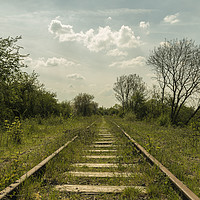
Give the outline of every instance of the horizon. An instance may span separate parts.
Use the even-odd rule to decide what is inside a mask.
[[[25,70],[30,73],[34,70],[39,76],[40,83],[43,83],[48,91],[55,92],[59,101],[71,101],[78,93],[88,93],[94,95],[95,101],[101,106],[108,108],[114,106],[118,102],[115,98],[113,89],[113,85],[116,81],[118,77],[124,74],[136,74],[140,76],[150,89],[156,82],[152,79],[153,75],[151,67],[146,65],[146,59],[152,50],[167,39],[167,40],[187,38],[192,39],[196,44],[200,44],[199,32],[200,32],[199,12],[200,2],[196,0],[187,1],[183,0],[174,1],[170,0],[164,2],[156,0],[144,0],[140,1],[130,0],[112,0],[104,2],[87,0],[83,1],[79,0],[73,0],[66,1],[62,0],[56,1],[51,0],[35,1],[31,0],[27,1],[8,0],[6,1],[1,1],[0,14],[0,23],[1,37],[5,38],[9,36],[13,37],[22,35],[22,39],[17,43],[24,48],[21,53],[31,55],[24,61],[29,67]]]

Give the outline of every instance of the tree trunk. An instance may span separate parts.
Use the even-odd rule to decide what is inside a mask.
[[[185,124],[188,125],[189,121],[193,118],[200,109],[200,104],[198,107],[190,117],[186,122]]]

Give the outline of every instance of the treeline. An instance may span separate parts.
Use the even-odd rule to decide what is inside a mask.
[[[56,98],[56,94],[48,91],[45,89],[43,84],[38,81],[38,75],[33,71],[30,75],[22,69],[28,67],[23,63],[24,58],[29,55],[24,55],[20,54],[20,50],[22,47],[18,46],[17,41],[22,37],[11,38],[13,37],[9,37],[4,39],[0,37],[0,123],[3,124],[5,119],[11,121],[16,117],[24,119],[25,118],[35,117],[39,116],[43,118],[52,115],[62,116],[67,118],[72,114],[87,116],[97,112],[98,103],[93,102],[94,96],[87,94],[79,94],[71,103],[66,101],[59,103]]]
[[[147,90],[146,85],[142,80],[142,78],[135,74],[125,75],[118,77],[113,89],[117,100],[121,103],[121,108],[117,110],[115,106],[107,111],[112,112],[118,112],[119,115],[125,115],[140,120],[144,119],[153,120],[157,119],[161,125],[169,124],[178,125],[178,124],[187,125],[194,117],[197,122],[200,117],[200,63],[200,47],[191,40],[185,39],[181,40],[176,40],[166,41],[152,51],[146,63],[151,67],[158,84],[157,88],[155,85],[151,91]]]
[[[117,115],[134,120],[149,120],[158,121],[160,125],[164,125],[171,124],[176,125],[180,124],[187,125],[192,119],[200,119],[200,100],[199,96],[200,88],[200,47],[195,45],[194,41],[185,39],[179,40],[166,41],[152,51],[147,60],[147,64],[151,67],[158,84],[151,89],[147,88],[141,77],[135,74],[123,75],[117,78],[113,88],[116,98],[120,104],[107,109],[102,107],[98,108],[98,104],[94,100],[94,96],[89,94],[83,93],[79,94],[71,101],[58,102],[55,93],[50,92],[45,89],[43,84],[38,81],[38,75],[33,71],[31,75],[22,70],[27,67],[23,61],[27,55],[20,54],[21,47],[17,45],[17,41],[22,37],[13,38],[9,37],[4,39],[0,37],[0,123],[3,124],[4,120],[8,120],[12,121],[16,116],[21,119],[39,116],[43,118],[53,115],[67,118],[72,115],[89,116],[94,114],[109,115]]]
[[[54,93],[49,92],[45,90],[43,85],[39,83],[38,79],[38,75],[34,72],[31,74],[22,71],[22,69],[27,67],[23,62],[23,60],[27,55],[20,54],[21,47],[16,44],[20,37],[13,38],[9,37],[5,39],[0,38],[0,118],[2,123],[5,120],[11,120],[15,117],[23,118],[32,117],[39,115],[45,117],[53,113],[57,114],[59,110],[56,98]]]

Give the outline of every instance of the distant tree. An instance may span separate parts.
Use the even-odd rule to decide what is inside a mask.
[[[122,75],[124,76],[117,77],[117,81],[118,82],[114,83],[113,91],[114,90],[116,98],[122,105],[124,111],[126,99],[126,81],[127,77],[126,75]]]
[[[16,88],[14,87],[13,82],[16,81],[16,75],[20,73],[21,73],[21,68],[26,67],[26,65],[22,63],[23,59],[28,55],[24,55],[20,54],[20,49],[23,47],[21,47],[16,44],[19,39],[21,39],[21,37],[11,38],[13,37],[9,37],[7,38],[0,38],[0,121],[2,121],[5,119],[13,118],[14,114],[12,109],[13,103],[15,103],[18,99]]]
[[[27,55],[20,54],[21,47],[16,44],[21,37],[11,38],[13,37],[9,37],[5,39],[0,38],[0,124],[3,124],[4,120],[13,120],[16,116],[21,118],[34,117],[37,115],[39,115],[43,117],[47,117],[52,114],[59,114],[60,109],[56,98],[56,94],[45,90],[44,85],[39,83],[38,79],[38,75],[34,72],[31,74],[22,71],[22,67],[27,67],[23,62],[23,60]]]
[[[71,116],[70,115],[72,112],[72,107],[69,101],[64,101],[60,103],[59,102],[60,109],[60,113],[62,116],[67,118]]]
[[[16,38],[9,37],[5,39],[1,38],[0,39],[0,81],[8,81],[11,79],[12,81],[12,76],[19,72],[21,67],[26,67],[26,65],[22,62],[23,58],[27,56],[28,55],[24,55],[20,54],[20,49],[23,48],[15,44],[20,38],[21,40],[21,36],[17,36]]]
[[[148,119],[153,119],[157,118],[161,115],[163,111],[161,110],[164,110],[164,108],[166,108],[166,105],[164,107],[161,99],[161,94],[159,86],[153,85],[152,89],[148,91],[148,100],[146,102],[146,107],[147,111],[146,109]],[[167,109],[165,109],[165,115],[166,114],[168,114],[168,110]]]
[[[117,99],[121,104],[124,112],[125,109],[131,109],[131,105],[133,104],[132,98],[136,93],[140,93],[140,94],[144,93],[145,89],[145,85],[143,81],[142,82],[142,78],[135,74],[132,74],[128,75],[124,75],[117,78],[117,81],[114,85],[113,89],[115,93],[115,95]]]
[[[134,111],[135,114],[137,119],[142,120],[144,118],[147,113],[146,108],[147,110],[145,102],[146,102],[146,101],[144,93],[139,92],[135,92],[135,93],[132,97],[130,101],[130,110]]]
[[[96,114],[98,106],[98,104],[93,101],[94,97],[95,96],[85,93],[81,93],[77,95],[74,99],[74,106],[75,110],[78,115],[87,116],[89,116],[93,114]]]
[[[171,100],[170,105],[171,109],[170,114],[171,121],[173,124],[177,123],[178,116],[182,108],[193,95],[199,94],[200,90],[200,46],[195,45],[194,41],[186,39],[181,39],[183,40],[178,40],[166,41],[158,47],[153,50],[147,61],[147,64],[151,65],[156,75],[156,78],[159,84],[162,91],[162,102],[164,102],[165,97],[169,94]]]

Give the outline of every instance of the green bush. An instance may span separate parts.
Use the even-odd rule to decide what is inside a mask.
[[[169,115],[167,114],[161,114],[159,118],[158,116],[157,123],[161,126],[169,126],[171,124]]]
[[[137,119],[136,115],[134,113],[130,112],[129,112],[125,114],[124,119],[128,121],[136,121]]]
[[[8,139],[9,137],[8,141],[9,140],[16,144],[21,144],[23,135],[22,125],[19,119],[19,118],[16,117],[14,121],[10,124],[7,119],[6,121],[5,119],[5,126]]]

